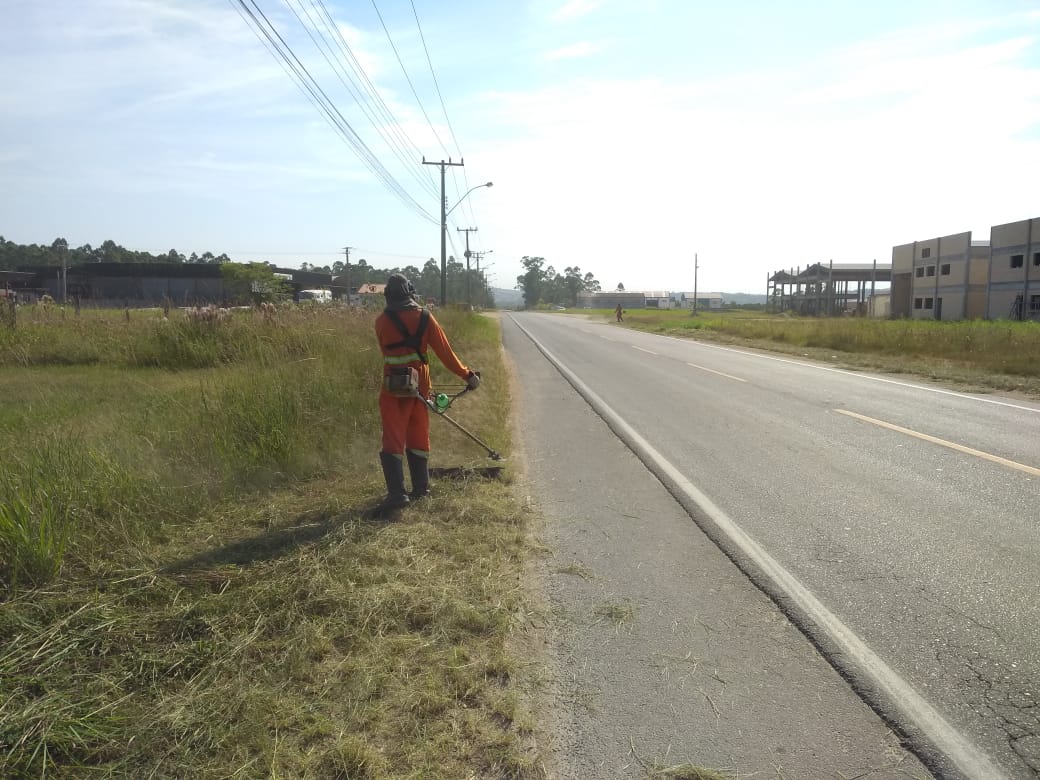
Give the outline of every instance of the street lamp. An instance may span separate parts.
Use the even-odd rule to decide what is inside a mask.
[[[475,190],[480,188],[493,186],[493,182],[489,182],[470,188],[450,209],[444,210],[447,202],[442,196],[442,216],[441,225],[442,229],[441,242],[441,274],[440,297],[440,306],[446,305],[446,249],[447,227],[447,217],[467,196]]]

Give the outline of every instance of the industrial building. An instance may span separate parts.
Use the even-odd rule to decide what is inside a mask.
[[[24,300],[34,300],[45,294],[58,301],[65,298],[96,306],[156,306],[167,300],[178,306],[228,302],[242,297],[241,285],[226,282],[219,264],[183,263],[118,263],[103,262],[69,266],[63,279],[62,268],[54,266],[21,266],[18,273],[7,272],[0,280],[5,288],[17,294]],[[320,289],[329,290],[335,300],[346,295],[346,288],[341,281],[345,277],[335,277],[327,272],[271,267],[272,272],[284,279],[294,297],[302,290]]]
[[[793,311],[807,315],[835,316],[849,313],[867,316],[938,320],[1001,319],[1040,321],[1040,217],[991,227],[989,240],[974,240],[970,231],[893,246],[891,264],[866,263],[862,264],[814,264],[807,267],[776,272],[767,278],[767,301],[778,311]]]
[[[987,319],[1040,320],[1040,217],[991,227],[989,240],[973,240],[971,232],[960,233],[893,247],[893,276],[891,302],[891,316],[941,320]]]
[[[986,316],[991,319],[1005,318],[1016,320],[1040,320],[1040,217],[992,227],[989,245],[990,254]]]
[[[973,241],[971,231],[911,243],[893,247],[891,307],[891,316],[919,319],[957,320],[986,317],[986,291],[990,249],[988,241]]]

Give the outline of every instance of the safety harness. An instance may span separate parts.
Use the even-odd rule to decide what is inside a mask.
[[[403,336],[402,340],[385,346],[386,350],[407,347],[413,349],[414,353],[398,356],[384,356],[385,363],[392,365],[400,365],[419,360],[425,365],[429,362],[426,355],[422,350],[422,338],[427,328],[430,317],[429,312],[425,309],[421,309],[420,317],[416,333],[411,334],[396,310],[385,309],[385,314]]]

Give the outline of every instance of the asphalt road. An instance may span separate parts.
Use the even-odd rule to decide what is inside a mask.
[[[908,734],[935,774],[949,776],[1036,778],[1040,767],[1040,403],[964,394],[905,379],[848,372],[778,356],[655,336],[570,316],[518,314],[504,317],[504,338],[508,352],[527,356],[517,363],[524,395],[536,396],[546,382],[529,382],[538,360],[529,350],[535,341],[559,364],[569,381],[597,400],[597,409],[628,444],[635,440],[644,463],[655,458],[659,474],[706,533],[772,597],[877,711]],[[587,501],[615,490],[638,463],[633,455],[627,469],[612,469],[611,484],[581,486]],[[558,436],[576,443],[559,448],[566,457],[581,458],[581,436],[591,435],[591,424],[571,431],[558,422]],[[566,477],[565,462],[542,472]],[[691,538],[669,542],[669,555],[677,544],[694,544]],[[633,506],[630,517],[641,518],[647,513]]]

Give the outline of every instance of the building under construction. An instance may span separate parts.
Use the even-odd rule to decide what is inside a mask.
[[[874,263],[856,264],[815,263],[802,270],[801,268],[778,272],[767,278],[767,301],[776,312],[792,311],[802,315],[815,316],[835,316],[849,314],[867,316],[870,301],[878,291],[878,286],[883,285],[887,289],[892,277],[892,265]]]
[[[849,313],[950,321],[981,318],[1040,321],[1040,217],[990,227],[989,240],[974,240],[970,231],[911,242],[893,247],[891,264],[814,264],[803,270],[780,271],[768,277],[767,296],[774,309],[808,315],[835,316]]]

